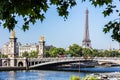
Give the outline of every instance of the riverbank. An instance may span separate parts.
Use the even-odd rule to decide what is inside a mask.
[[[97,76],[98,78],[98,79],[102,80],[100,79],[105,80],[120,80],[120,72],[113,72],[109,73],[97,73],[89,75],[91,76]]]

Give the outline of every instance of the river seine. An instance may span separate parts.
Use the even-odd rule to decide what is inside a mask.
[[[99,72],[97,73],[101,72],[99,73],[105,72],[109,72],[107,73],[112,72],[120,72],[120,67],[110,67],[106,68],[100,67],[102,68],[81,68],[82,71],[84,71],[84,72],[80,72],[80,73],[79,75],[78,71],[73,72],[75,71],[68,71],[70,70],[66,71],[56,71],[42,70],[30,70],[26,71],[28,70],[16,71],[0,71],[0,80],[70,80],[70,78],[72,75],[76,75],[76,76],[80,75],[81,78],[88,74],[91,74],[91,72],[94,73]]]
[[[30,70],[28,71],[1,71],[0,74],[0,80],[70,80],[70,76],[75,75],[79,75],[78,72],[72,72],[58,71],[53,71],[39,70]],[[80,76],[82,77],[86,75],[86,73],[82,73],[81,71]]]

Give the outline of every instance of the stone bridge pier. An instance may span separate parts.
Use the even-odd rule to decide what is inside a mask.
[[[18,67],[18,68],[22,67],[27,68],[28,67],[28,63],[27,58],[10,58],[12,59],[6,58],[1,58],[0,61],[0,67]],[[14,66],[11,66],[11,64],[14,64]],[[13,61],[14,59],[14,63],[12,63]]]

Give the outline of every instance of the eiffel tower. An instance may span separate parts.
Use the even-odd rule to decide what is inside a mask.
[[[87,8],[86,10],[86,15],[85,28],[84,37],[82,43],[82,47],[84,48],[88,48],[92,49],[91,42],[89,35],[89,31],[88,20],[88,14],[89,12]]]

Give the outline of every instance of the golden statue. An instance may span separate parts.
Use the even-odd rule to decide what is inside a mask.
[[[15,30],[13,30],[11,34],[11,38],[15,38]]]
[[[41,36],[40,39],[40,41],[44,41],[44,36]]]

